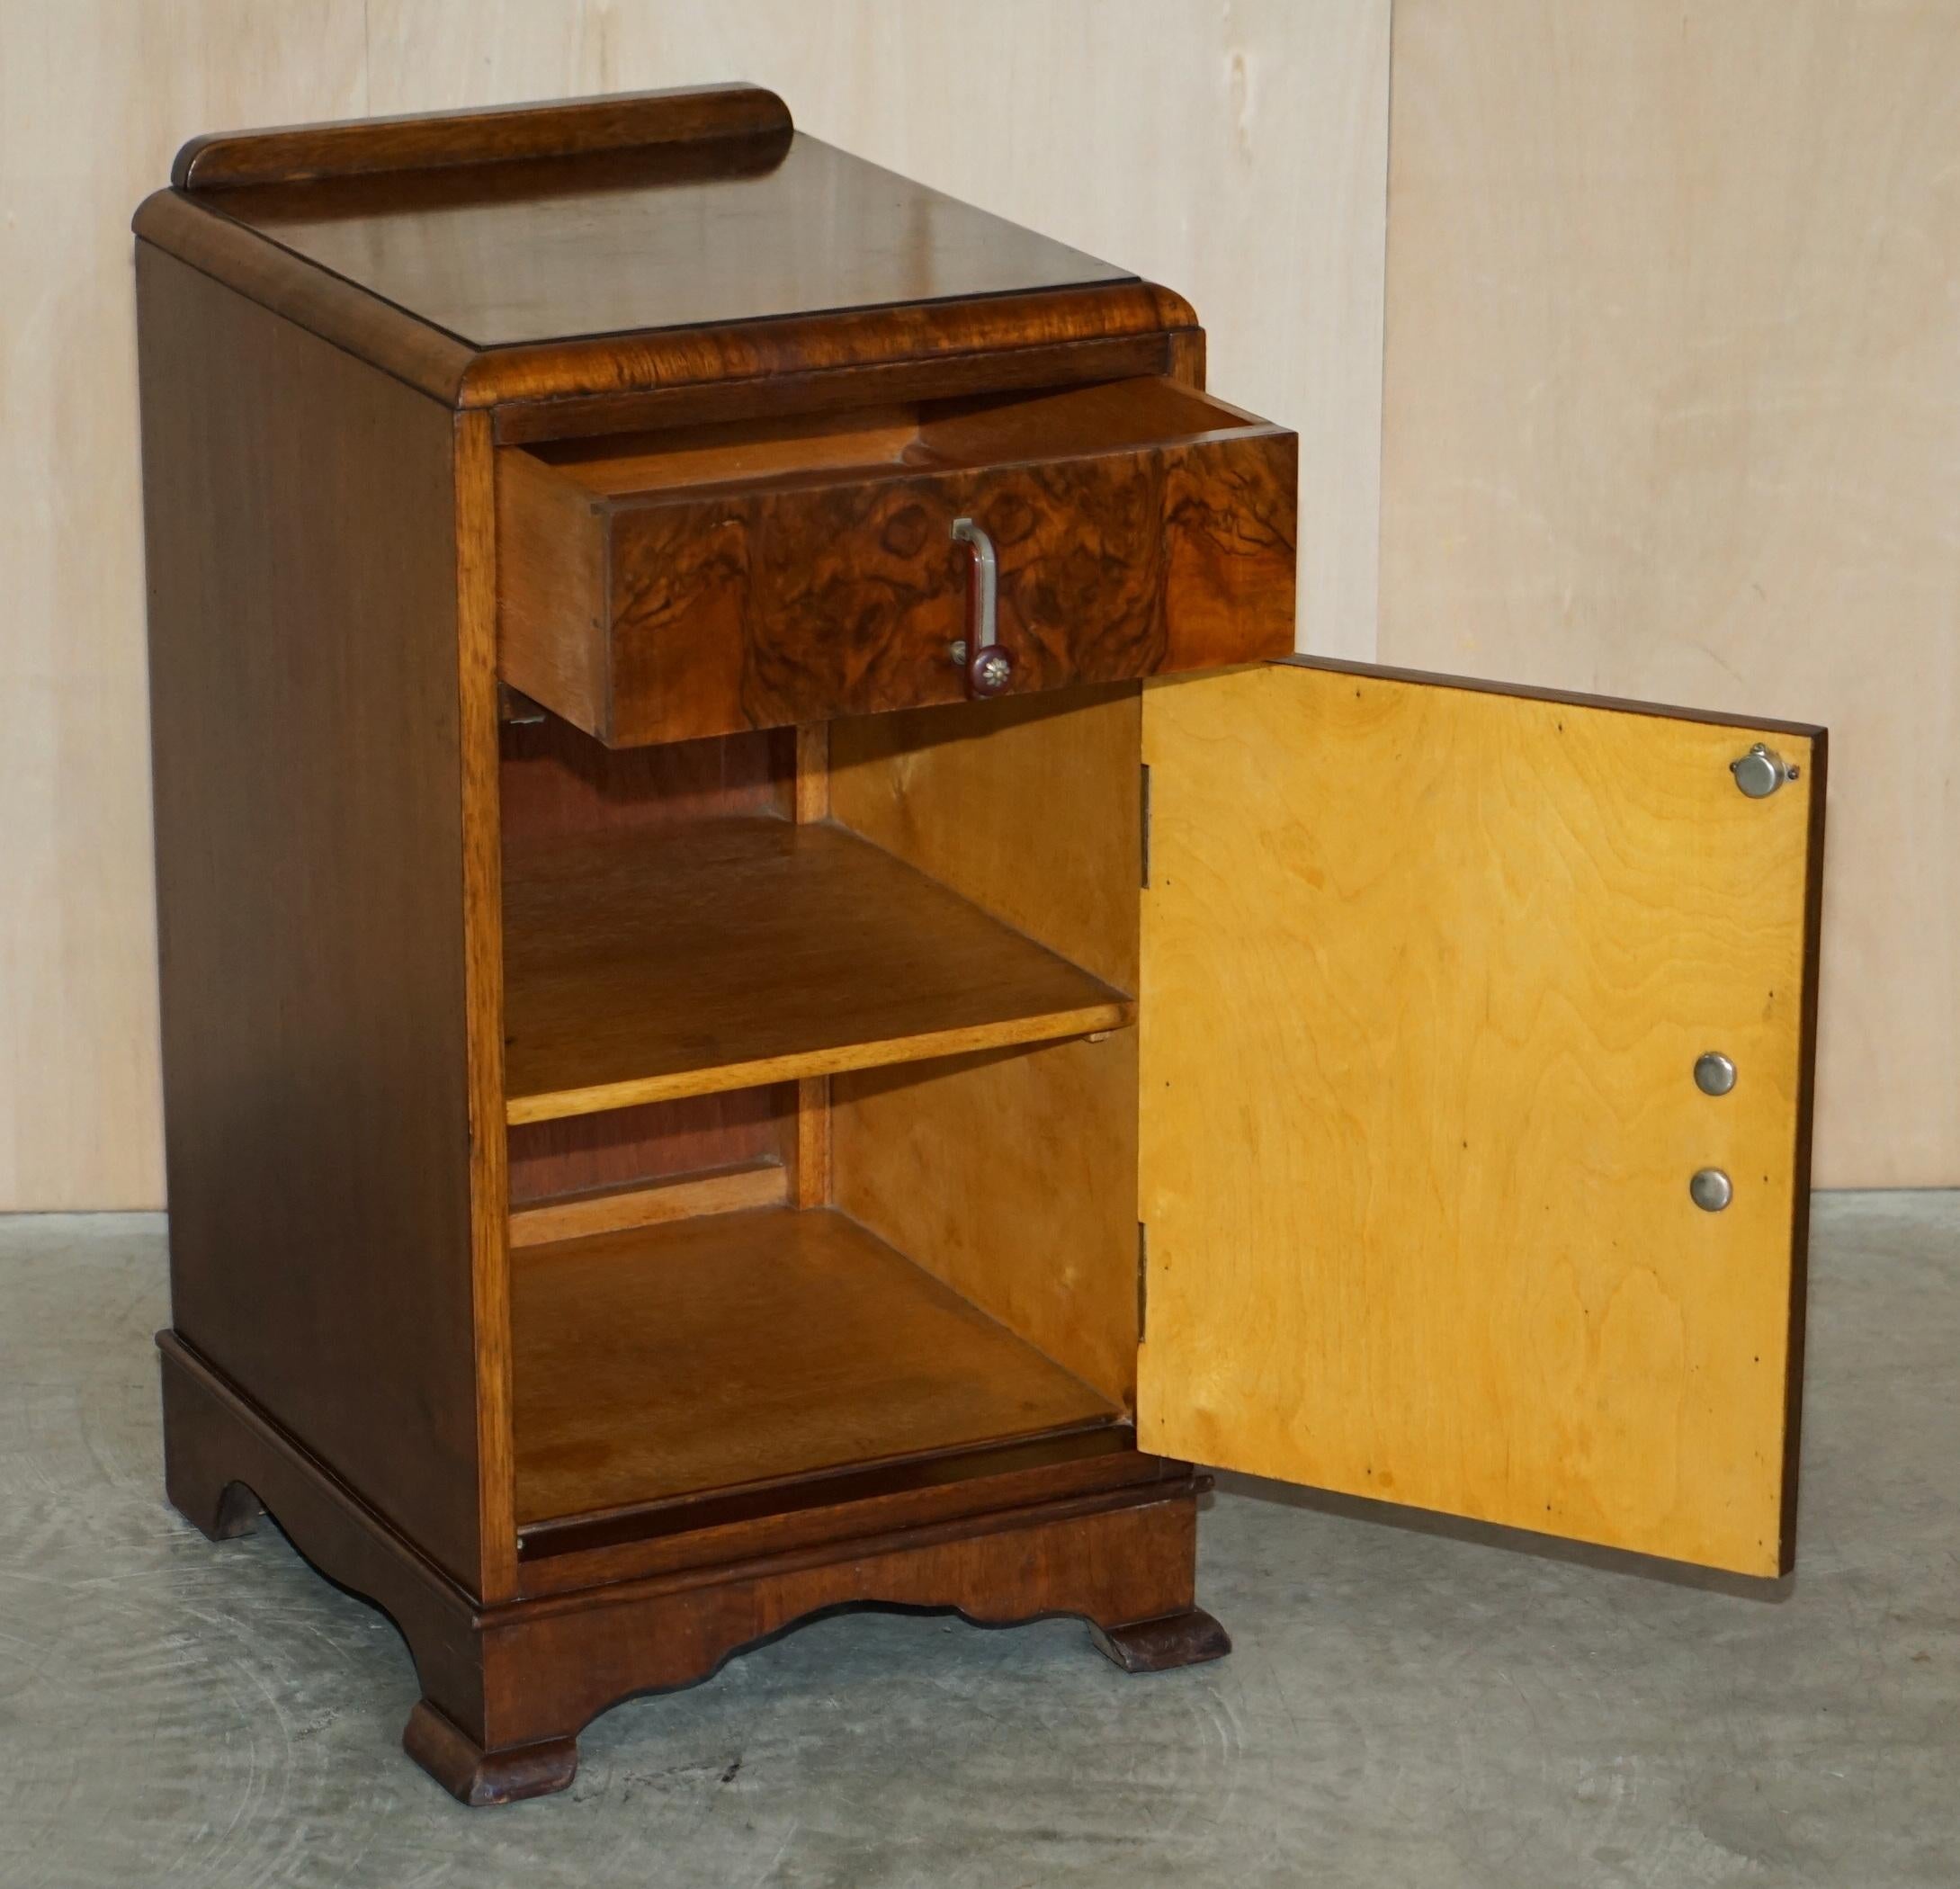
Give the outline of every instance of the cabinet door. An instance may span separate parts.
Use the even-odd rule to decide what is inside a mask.
[[[1824,747],[1821,730],[1302,660],[1146,686],[1143,729],[1150,813],[1142,928],[1141,1205],[1146,1267],[1138,1394],[1141,1442],[1152,1450],[1272,1477],[1759,1575],[1788,1568],[1794,1527]],[[1751,798],[1731,766],[1760,742],[1785,771],[1771,792]]]

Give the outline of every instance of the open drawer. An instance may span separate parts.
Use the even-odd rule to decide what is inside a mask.
[[[506,682],[610,746],[627,747],[955,701],[973,687],[962,654],[988,641],[981,547],[953,531],[969,519],[994,554],[997,640],[1009,659],[998,693],[1025,693],[1247,662],[1293,649],[1297,441],[1294,435],[1168,380],[1141,379],[1052,392],[922,402],[864,411],[502,449],[497,462],[500,665]]]

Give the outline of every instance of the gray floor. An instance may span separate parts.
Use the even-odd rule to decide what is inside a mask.
[[[1094,1655],[1072,1623],[990,1634],[939,1617],[863,1615],[826,1619],[737,1661],[707,1687],[616,1709],[587,1731],[581,1777],[568,1795],[495,1813],[463,1813],[407,1765],[395,1743],[416,1690],[403,1647],[384,1619],[314,1577],[274,1531],[214,1549],[162,1508],[151,1330],[165,1319],[161,1222],[152,1217],[0,1221],[0,1881],[7,1889],[300,1884],[965,1885],[1321,1883],[1400,1888],[1822,1884],[1839,1889],[1960,1883],[1960,1195],[1826,1197],[1816,1224],[1801,1571],[1780,1599],[1742,1598],[1589,1560],[1519,1553],[1464,1529],[1396,1527],[1233,1483],[1206,1517],[1200,1594],[1237,1638],[1230,1661],[1179,1674],[1128,1679]]]

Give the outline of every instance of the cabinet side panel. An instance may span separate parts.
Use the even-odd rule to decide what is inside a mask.
[[[477,1442],[477,1592],[488,1602],[506,1598],[516,1590],[516,1551],[509,1266],[508,1153],[505,1133],[504,1023],[499,732],[496,577],[498,562],[492,426],[488,414],[464,411],[452,422],[458,748],[462,828],[462,919],[464,938],[471,1258],[470,1309],[474,1331],[473,1385]]]
[[[1013,1050],[831,1077],[831,1202],[1112,1401],[1133,1403],[1137,1344],[1136,1032],[1123,1029],[1099,1042],[1068,1043],[1032,1052]]]
[[[1136,990],[1141,846],[1141,685],[1128,683],[1045,698],[1016,698],[840,721],[830,727],[828,796],[831,817],[1093,974],[1129,994]]]
[[[1105,1394],[1127,1404],[1132,1398],[1136,1339],[1136,1036],[1127,1029],[1105,1038],[832,1078],[832,1201]],[[1140,694],[1132,685],[1054,702],[1016,701],[908,712],[831,724],[829,792],[832,817],[1124,991],[1136,989],[1141,852]]]
[[[452,420],[447,410],[149,246],[138,249],[166,1155],[175,1325],[185,1338],[451,1571],[474,1585],[479,1573]]]

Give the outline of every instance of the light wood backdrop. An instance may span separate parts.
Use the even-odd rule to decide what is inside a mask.
[[[1960,6],[1952,0],[1395,0],[1380,647],[1384,660],[1830,723],[1832,742],[1816,1178],[1823,1186],[1960,1183]]]
[[[1714,0],[1573,7],[1558,0],[1395,0],[1392,164],[1388,0],[0,0],[0,1208],[157,1204],[161,1190],[128,212],[193,130],[739,76],[777,86],[807,130],[1183,289],[1211,327],[1213,386],[1302,432],[1302,642],[1365,657],[1378,644],[1384,659],[1830,721],[1836,734],[1818,1178],[1835,1186],[1960,1182],[1960,4],[1955,0]],[[1392,202],[1383,388],[1383,186]]]
[[[744,77],[780,90],[804,130],[1178,288],[1209,323],[1213,386],[1302,432],[1305,508],[1320,522],[1302,570],[1303,614],[1315,647],[1365,656],[1374,631],[1389,0],[0,0],[0,1209],[151,1206],[161,1201],[146,695],[129,218],[184,138],[199,130]]]

